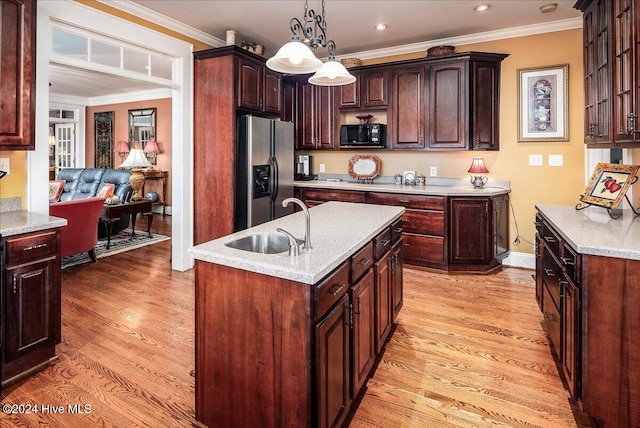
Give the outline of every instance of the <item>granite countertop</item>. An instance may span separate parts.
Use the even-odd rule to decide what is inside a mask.
[[[342,181],[334,182],[323,180],[312,180],[310,181],[295,181],[294,186],[302,188],[312,188],[342,190],[372,191],[376,192],[397,193],[436,196],[494,196],[509,193],[509,189],[505,187],[488,185],[481,189],[474,189],[467,179],[467,185],[458,184],[460,180],[456,180],[456,185],[432,185],[428,183],[425,185],[410,185],[387,183],[375,183],[370,184]]]
[[[0,236],[5,237],[65,226],[67,225],[67,220],[63,218],[33,213],[26,211],[11,211],[7,212],[0,212]]]
[[[536,205],[537,210],[576,251],[582,254],[601,256],[635,260],[640,260],[640,216],[635,216],[630,209],[622,209],[623,215],[618,219],[612,219],[605,208],[593,206],[577,211],[574,206],[556,205]]]
[[[311,251],[300,249],[300,255],[296,257],[289,256],[287,252],[276,254],[262,254],[225,247],[225,243],[256,233],[272,233],[280,235],[275,228],[281,228],[291,233],[298,239],[304,239],[305,229],[305,217],[302,211],[214,240],[199,245],[187,250],[195,259],[309,284],[316,284],[385,228],[404,213],[404,207],[338,202],[329,202],[309,209],[311,221]]]

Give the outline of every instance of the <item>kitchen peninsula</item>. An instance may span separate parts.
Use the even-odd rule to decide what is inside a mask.
[[[196,246],[188,251],[196,260],[196,419],[210,426],[219,426],[222,420],[226,426],[301,427],[319,427],[338,426],[342,423],[380,356],[402,303],[402,243],[399,221],[404,211],[403,207],[331,202],[310,209],[312,250],[301,250],[297,257],[286,253],[262,254],[230,248],[225,244],[250,235],[267,233],[279,235],[275,228],[282,228],[301,240],[305,234],[305,215],[300,212]]]
[[[557,359],[560,371],[571,396],[580,406],[582,411],[594,419],[597,426],[616,427],[640,427],[640,367],[638,363],[640,352],[640,313],[637,309],[640,292],[640,218],[626,208],[619,219],[612,219],[604,208],[594,206],[578,211],[572,206],[550,205],[536,205],[536,296],[549,334],[551,347]]]

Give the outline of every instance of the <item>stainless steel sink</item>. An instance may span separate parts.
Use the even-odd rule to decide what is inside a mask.
[[[228,247],[236,249],[258,253],[269,254],[273,254],[282,253],[288,251],[289,245],[289,240],[285,235],[266,233],[261,233],[259,234],[255,234],[234,240],[225,244]]]

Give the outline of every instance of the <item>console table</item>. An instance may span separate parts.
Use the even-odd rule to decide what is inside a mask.
[[[127,214],[131,216],[132,237],[135,235],[135,224],[137,216],[140,213],[147,218],[147,232],[150,238],[151,236],[151,226],[153,218],[152,207],[152,202],[148,200],[143,200],[139,201],[133,201],[122,204],[112,204],[114,205],[105,204],[102,209],[100,215],[100,220],[107,225],[107,249],[110,249],[110,243],[113,223],[119,221],[123,214]]]
[[[162,205],[162,215],[165,216],[166,198],[166,183],[168,176],[168,171],[149,170],[147,171],[142,171],[145,178],[145,184],[147,180],[158,180],[161,188],[160,193],[160,199],[153,203],[157,203]],[[142,193],[145,194],[144,185],[143,187]]]

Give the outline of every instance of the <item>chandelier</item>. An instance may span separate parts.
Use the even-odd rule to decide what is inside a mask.
[[[317,15],[314,10],[308,8],[308,0],[305,0],[303,24],[298,18],[291,18],[290,25],[293,36],[291,40],[280,48],[275,55],[266,62],[267,67],[278,72],[290,74],[299,74],[316,73],[307,80],[312,84],[323,86],[338,86],[353,83],[356,79],[342,64],[335,60],[335,44],[333,40],[327,40],[326,31],[325,6],[325,0],[322,0],[322,15]],[[311,48],[316,50],[320,47],[327,48],[329,52],[329,60],[324,63],[316,57]],[[299,39],[302,34],[309,46]]]

